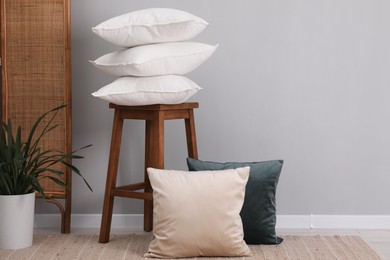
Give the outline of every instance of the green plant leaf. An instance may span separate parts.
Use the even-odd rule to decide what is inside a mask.
[[[67,154],[61,151],[51,150],[43,150],[40,146],[41,139],[49,132],[57,128],[59,126],[52,124],[60,109],[66,106],[62,105],[50,110],[39,117],[32,127],[25,142],[21,139],[22,131],[20,125],[17,129],[16,136],[13,135],[13,128],[10,120],[6,123],[2,123],[0,130],[0,194],[14,195],[30,193],[34,191],[38,192],[45,198],[44,190],[39,181],[46,178],[61,186],[68,187],[60,177],[65,174],[63,171],[51,168],[57,164],[63,164],[73,172],[81,177],[91,191],[93,190],[77,168],[71,162],[72,159],[80,159],[85,158],[75,153],[92,145],[87,145],[71,153]],[[50,116],[47,122],[41,131],[36,132],[40,124],[47,116]]]

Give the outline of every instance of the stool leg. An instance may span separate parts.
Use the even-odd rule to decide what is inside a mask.
[[[193,110],[192,109],[188,111],[189,113],[189,118],[187,119],[185,119],[186,135],[187,142],[188,156],[191,158],[198,159],[197,142],[196,140],[195,123]]]
[[[101,227],[100,232],[99,243],[107,243],[109,240],[114,200],[113,190],[115,189],[120,151],[121,139],[122,138],[123,120],[120,115],[120,110],[115,109],[114,119],[113,124],[112,135],[108,167],[104,200]]]
[[[146,120],[145,135],[145,177],[146,187],[145,192],[152,192],[152,189],[146,170],[149,167],[163,169],[164,167],[164,115],[162,111],[157,111],[159,112],[155,112],[155,119],[151,120]],[[145,200],[144,203],[144,231],[151,231],[153,228],[153,201]]]

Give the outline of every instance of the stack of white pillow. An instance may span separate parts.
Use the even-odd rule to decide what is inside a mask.
[[[112,18],[92,28],[93,32],[103,39],[124,49],[104,55],[92,62],[96,67],[112,75],[119,76],[114,82],[101,88],[92,95],[118,105],[125,105],[129,106],[159,104],[178,104],[184,102],[202,88],[183,75],[192,71],[209,58],[218,46],[195,42],[186,42],[204,30],[209,25],[206,21],[187,12],[173,9],[161,8],[152,8],[133,12]]]

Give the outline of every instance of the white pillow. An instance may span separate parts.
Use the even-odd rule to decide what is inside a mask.
[[[187,12],[173,9],[163,8],[152,8],[132,12],[112,18],[92,28],[93,32],[103,39],[113,44],[123,47],[130,47],[153,43],[179,41],[189,40],[204,30],[208,23],[204,20]]]
[[[240,215],[240,211],[243,205],[246,184],[249,176],[249,167],[217,171],[189,172],[148,168],[147,172],[153,189],[154,211],[153,230],[154,237],[149,246],[148,252],[143,256],[148,257],[173,258],[205,256],[248,256],[252,254],[243,239],[243,227]]]
[[[144,77],[122,77],[107,85],[92,94],[94,96],[118,105],[136,106],[137,105],[166,104],[177,104],[182,103],[202,88],[189,79],[183,76],[171,75],[164,75],[166,76]]]
[[[102,56],[94,61],[89,61],[98,68],[110,74],[117,76],[151,76],[173,74],[184,74],[188,73],[196,68],[210,57],[216,49],[218,45],[214,46],[202,43],[190,42],[177,42],[173,43],[164,43],[140,46],[110,53]]]

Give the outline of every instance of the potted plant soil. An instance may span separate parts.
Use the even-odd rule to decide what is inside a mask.
[[[32,246],[33,234],[34,211],[35,199],[35,193],[38,192],[45,198],[45,194],[40,184],[40,180],[47,178],[60,185],[67,187],[60,177],[65,173],[53,167],[58,164],[62,164],[69,168],[83,179],[87,186],[92,191],[90,186],[81,174],[77,167],[70,163],[70,159],[80,159],[84,157],[74,154],[78,151],[67,154],[60,151],[50,150],[45,150],[40,147],[40,141],[43,136],[57,127],[57,125],[52,125],[53,120],[57,114],[65,105],[62,105],[47,112],[40,116],[32,127],[28,135],[27,140],[22,140],[21,126],[18,127],[15,134],[11,122],[3,123],[0,129],[0,249],[18,249]],[[38,131],[38,127],[45,119],[49,119],[42,129]],[[86,146],[77,151],[88,147]]]

